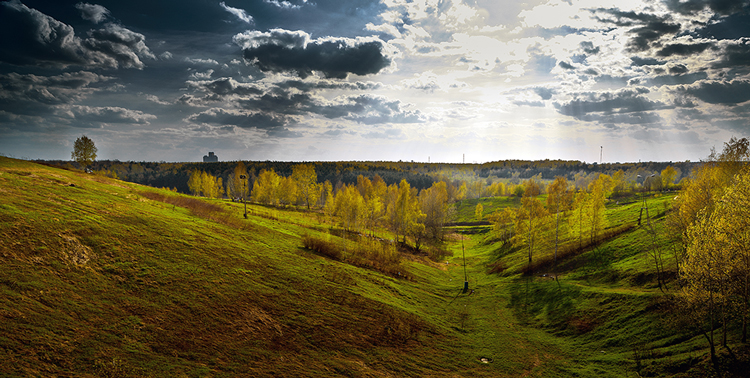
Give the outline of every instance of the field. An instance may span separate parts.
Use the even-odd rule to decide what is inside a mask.
[[[678,290],[675,275],[674,246],[659,239],[657,246],[665,258],[665,286],[660,289],[651,255],[654,245],[645,225],[637,226],[642,196],[606,204],[611,235],[585,248],[574,249],[554,264],[541,265],[531,274],[522,274],[528,256],[518,248],[498,242],[490,225],[472,225],[477,199],[459,204],[457,226],[450,228],[446,246],[453,255],[439,261],[404,250],[386,266],[363,251],[381,244],[368,237],[340,232],[323,213],[249,205],[246,220],[242,204],[221,200],[206,200],[95,175],[0,157],[0,361],[0,376],[157,377],[305,376],[400,377],[496,377],[705,376],[714,374],[708,358],[704,336],[679,325],[671,299]],[[731,338],[728,349],[719,349],[724,376],[744,376],[747,366],[747,346]],[[648,193],[647,198],[656,235],[665,235],[664,218],[675,193]],[[338,259],[303,248],[304,237],[325,241],[344,250]],[[486,213],[505,206],[518,206],[518,200],[481,198]],[[380,239],[393,238],[385,231],[379,231]],[[470,290],[463,291],[465,276]]]

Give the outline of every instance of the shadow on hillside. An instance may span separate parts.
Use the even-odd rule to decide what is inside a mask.
[[[549,278],[539,278],[525,277],[514,281],[509,287],[511,298],[509,305],[518,320],[527,324],[554,328],[559,331],[578,334],[587,332],[593,328],[594,324],[592,320],[579,318],[576,314],[577,308],[576,304],[581,293],[581,289],[575,286]]]

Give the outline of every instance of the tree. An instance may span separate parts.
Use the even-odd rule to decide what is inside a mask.
[[[572,192],[567,190],[569,185],[566,178],[557,176],[553,183],[549,184],[547,191],[548,195],[547,200],[547,208],[549,212],[555,211],[555,253],[554,258],[556,263],[559,239],[560,212],[568,209],[572,198]]]
[[[512,228],[515,222],[516,213],[509,207],[505,207],[502,211],[498,210],[494,212],[491,216],[491,220],[494,224],[494,230],[502,242],[504,243],[510,240],[513,235],[513,230]]]
[[[518,208],[515,219],[515,227],[516,233],[514,237],[516,245],[528,245],[528,263],[531,267],[534,248],[539,248],[536,242],[543,241],[542,234],[545,231],[548,214],[541,201],[536,197],[541,193],[541,189],[538,183],[534,179],[529,179],[523,183],[524,191],[521,207]]]
[[[193,170],[190,174],[188,181],[188,187],[190,191],[193,195],[198,196],[202,193],[202,189],[201,172],[197,170]]]
[[[94,143],[91,139],[84,135],[83,135],[74,142],[74,149],[71,154],[71,158],[85,168],[89,165],[96,159],[97,155],[97,149]]]
[[[402,237],[402,243],[406,244],[406,235],[420,235],[419,230],[424,231],[424,226],[421,222],[425,216],[420,209],[415,190],[413,192],[409,183],[403,178],[397,189],[395,202],[391,207],[389,217],[391,227],[397,239],[400,234]]]
[[[365,215],[364,200],[355,186],[348,185],[339,190],[335,197],[335,212],[342,220],[344,224],[344,228],[348,230],[358,230],[361,228]]]
[[[268,170],[263,169],[254,183],[251,195],[252,200],[259,203],[277,205],[279,201],[279,189],[281,182],[281,177],[275,173],[274,169]]]
[[[278,197],[281,203],[285,205],[291,206],[295,204],[298,199],[297,184],[294,179],[290,176],[291,177],[281,177],[279,187],[278,193]]]
[[[421,211],[425,214],[424,223],[427,232],[427,236],[437,240],[443,240],[443,229],[448,220],[449,212],[448,195],[447,184],[443,181],[434,182],[430,188],[422,190],[419,196],[419,200]]]
[[[668,166],[663,170],[662,170],[660,175],[662,183],[662,187],[665,189],[669,189],[672,185],[673,186],[678,174],[677,170],[673,166]]]
[[[317,175],[314,166],[311,164],[301,164],[293,167],[292,178],[296,184],[296,191],[300,201],[309,209],[316,204],[321,192],[321,188],[317,181]]]
[[[609,175],[600,174],[599,178],[598,178],[588,185],[590,193],[588,205],[589,214],[591,225],[591,243],[593,244],[597,239],[599,234],[607,225],[607,221],[605,215],[605,196],[607,185],[611,181]]]
[[[477,205],[475,208],[475,219],[480,222],[482,221],[483,217],[483,213],[484,209],[481,203],[477,203]]]

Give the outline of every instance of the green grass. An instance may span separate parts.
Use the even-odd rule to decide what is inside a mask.
[[[635,376],[637,366],[643,374],[662,375],[704,371],[706,350],[704,340],[670,325],[669,302],[655,284],[653,269],[645,251],[645,229],[639,227],[565,261],[560,283],[541,277],[487,273],[499,259],[524,260],[524,251],[498,248],[488,226],[456,227],[446,246],[453,253],[442,263],[401,252],[402,275],[379,271],[356,259],[336,261],[303,248],[302,238],[308,235],[342,247],[346,241],[330,232],[332,224],[317,212],[249,205],[246,220],[242,204],[219,200],[203,200],[94,175],[58,169],[0,157],[0,361],[0,376],[172,376],[207,377],[253,376],[572,377]],[[611,226],[635,221],[640,203],[609,204],[607,212]],[[510,199],[481,199],[486,214],[504,206],[518,206]],[[476,199],[459,203],[459,219],[471,220]],[[650,201],[657,210],[672,197],[655,195]],[[663,215],[653,214],[657,232],[663,232]],[[463,293],[465,254],[470,293]],[[347,254],[357,246],[348,238]],[[393,238],[383,230],[378,235]]]

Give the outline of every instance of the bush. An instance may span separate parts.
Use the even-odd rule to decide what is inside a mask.
[[[335,260],[340,261],[342,258],[343,254],[341,251],[334,243],[317,238],[315,238],[309,235],[304,235],[302,239],[304,248],[314,251],[319,254],[323,255]]]
[[[395,244],[385,241],[385,242],[370,238],[364,237],[359,238],[359,241],[354,242],[350,240],[344,241],[348,247],[345,253],[337,243],[305,234],[302,239],[304,248],[311,250],[319,254],[330,258],[334,260],[346,262],[352,265],[374,270],[399,278],[409,278],[406,274],[404,267],[401,264],[401,256],[397,250]]]

